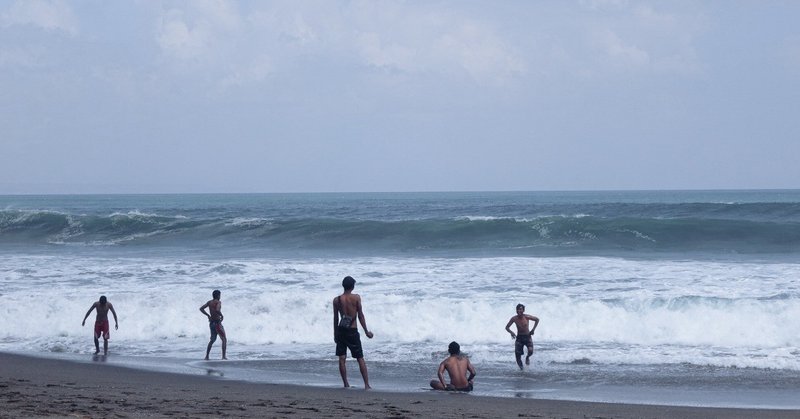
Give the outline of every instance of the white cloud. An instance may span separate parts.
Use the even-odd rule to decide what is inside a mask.
[[[484,83],[502,82],[525,71],[524,59],[503,39],[498,30],[486,22],[446,11],[428,10],[417,8],[395,8],[388,11],[374,9],[367,11],[358,10],[353,12],[370,15],[357,20],[362,24],[356,26],[352,33],[353,47],[366,65],[415,74],[423,73],[447,77],[466,75],[477,82]]]
[[[475,80],[486,80],[500,82],[519,74],[524,73],[525,67],[523,60],[490,29],[473,23],[469,22],[463,24],[454,31],[446,34],[439,39],[438,44],[439,48],[437,52],[445,56],[451,55],[460,66]]]
[[[364,61],[370,66],[393,69],[411,72],[421,71],[414,49],[394,43],[390,43],[386,44],[381,38],[380,34],[373,32],[366,32],[356,35],[355,45]]]
[[[166,55],[180,59],[196,58],[215,53],[214,48],[225,44],[225,39],[239,33],[241,29],[241,20],[237,11],[230,2],[211,0],[186,2],[183,7],[166,10],[160,18],[157,37],[158,44]]]
[[[222,78],[225,85],[263,81],[266,74],[283,66],[290,68],[293,60],[305,53],[317,56],[336,56],[340,59],[357,58],[362,65],[417,75],[422,74],[448,77],[465,75],[479,82],[500,82],[525,71],[524,61],[495,28],[485,22],[449,12],[399,4],[352,3],[345,7],[328,7],[314,2],[315,7],[281,3],[257,4],[254,10],[241,14],[225,2],[187,2],[181,8],[168,10],[162,16],[156,40],[166,56],[182,60],[203,61],[227,73]]]
[[[588,74],[592,76],[638,72],[644,74],[675,75],[684,76],[700,74],[703,68],[695,48],[698,35],[702,33],[706,25],[701,8],[689,6],[682,10],[678,7],[666,12],[658,10],[647,4],[640,2],[583,2],[587,12],[577,23],[576,31],[583,31],[589,40],[585,47],[590,52],[585,59],[579,59],[580,44],[567,49],[569,55],[588,70],[572,70],[579,74]]]
[[[651,61],[648,52],[635,45],[623,41],[616,33],[609,29],[605,29],[596,34],[593,38],[596,45],[602,52],[605,55],[609,58],[612,65],[619,65],[627,67],[639,67],[646,66]]]
[[[0,21],[4,26],[21,25],[32,25],[50,31],[56,31],[63,32],[74,37],[78,32],[78,25],[77,20],[69,5],[65,1],[55,0],[51,1],[41,0],[21,0],[15,2],[7,11],[0,16]]]

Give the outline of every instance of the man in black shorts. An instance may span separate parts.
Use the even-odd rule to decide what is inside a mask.
[[[367,337],[371,339],[374,335],[368,330],[362,308],[360,295],[352,293],[356,281],[352,277],[348,276],[341,281],[345,292],[333,300],[333,316],[334,338],[336,345],[336,355],[339,359],[339,370],[345,387],[350,387],[347,377],[346,360],[347,349],[351,351],[351,356],[357,360],[361,374],[365,384],[365,389],[370,389],[367,369],[361,345],[360,335],[358,331],[356,319],[361,323]]]
[[[431,387],[436,390],[469,392],[473,390],[474,379],[477,374],[469,359],[460,352],[460,346],[457,342],[453,341],[448,346],[449,357],[440,363],[438,370],[438,380],[432,380],[430,383]],[[444,374],[447,371],[451,381],[448,385],[445,381]]]
[[[516,339],[515,344],[515,357],[518,365],[521,371],[523,368],[521,357],[524,352],[524,347],[527,347],[528,353],[525,361],[526,365],[530,365],[530,358],[533,352],[532,336],[539,322],[539,318],[535,316],[524,314],[525,306],[519,303],[516,307],[517,314],[510,319],[505,328],[511,335],[512,339]],[[516,324],[517,330],[517,335],[509,329],[512,324]],[[529,321],[534,321],[533,329],[529,329]]]

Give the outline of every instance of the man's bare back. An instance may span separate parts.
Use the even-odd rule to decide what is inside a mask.
[[[451,355],[442,362],[441,366],[448,374],[450,378],[450,384],[457,388],[464,388],[468,386],[467,374],[468,370],[471,366],[471,364],[468,358],[462,355]]]
[[[455,391],[471,391],[476,372],[468,358],[460,353],[460,345],[456,342],[451,342],[448,349],[450,356],[441,362],[437,371],[438,379],[430,382],[431,387],[436,390]],[[450,378],[450,384],[446,383],[444,376],[446,370]],[[469,377],[466,376],[469,372]]]
[[[352,293],[345,293],[335,298],[334,303],[334,308],[344,315],[351,319],[349,328],[357,328],[357,324],[356,320],[361,312],[361,299],[360,295]]]

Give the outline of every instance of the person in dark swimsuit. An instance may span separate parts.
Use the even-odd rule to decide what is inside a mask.
[[[431,380],[430,385],[435,390],[468,392],[473,390],[473,385],[476,372],[468,357],[460,353],[460,346],[456,341],[449,343],[448,350],[450,356],[440,363],[438,370],[438,380]],[[445,381],[444,372],[447,371],[451,381],[448,385]],[[469,377],[466,376],[469,371]]]
[[[515,353],[516,361],[520,369],[523,370],[523,366],[521,358],[524,352],[526,346],[528,353],[525,362],[526,365],[530,365],[530,358],[533,352],[533,347],[532,336],[540,321],[538,317],[530,315],[524,314],[525,306],[519,303],[516,307],[517,315],[512,317],[507,324],[505,329],[511,334],[512,339],[515,339]],[[509,329],[512,324],[516,324],[517,330],[517,335]],[[529,321],[534,321],[534,327],[529,330]]]
[[[200,307],[200,311],[208,318],[210,333],[210,340],[207,346],[205,360],[209,360],[209,355],[213,344],[219,335],[222,343],[222,359],[226,361],[226,346],[227,342],[226,335],[223,325],[222,326],[223,316],[221,310],[221,292],[215,289],[212,293],[212,299]],[[206,308],[210,309],[208,313],[205,310]]]
[[[345,292],[333,300],[333,317],[334,339],[336,346],[336,355],[339,360],[339,370],[345,387],[350,387],[347,377],[346,360],[347,350],[349,349],[352,357],[356,359],[365,385],[365,389],[370,389],[367,367],[365,362],[356,320],[360,323],[368,338],[373,338],[373,333],[368,330],[362,308],[360,295],[352,293],[356,281],[352,277],[348,276],[341,281]]]

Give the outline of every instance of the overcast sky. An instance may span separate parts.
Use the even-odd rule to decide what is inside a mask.
[[[785,188],[800,188],[800,1],[294,1],[0,1],[0,193],[275,192]]]

